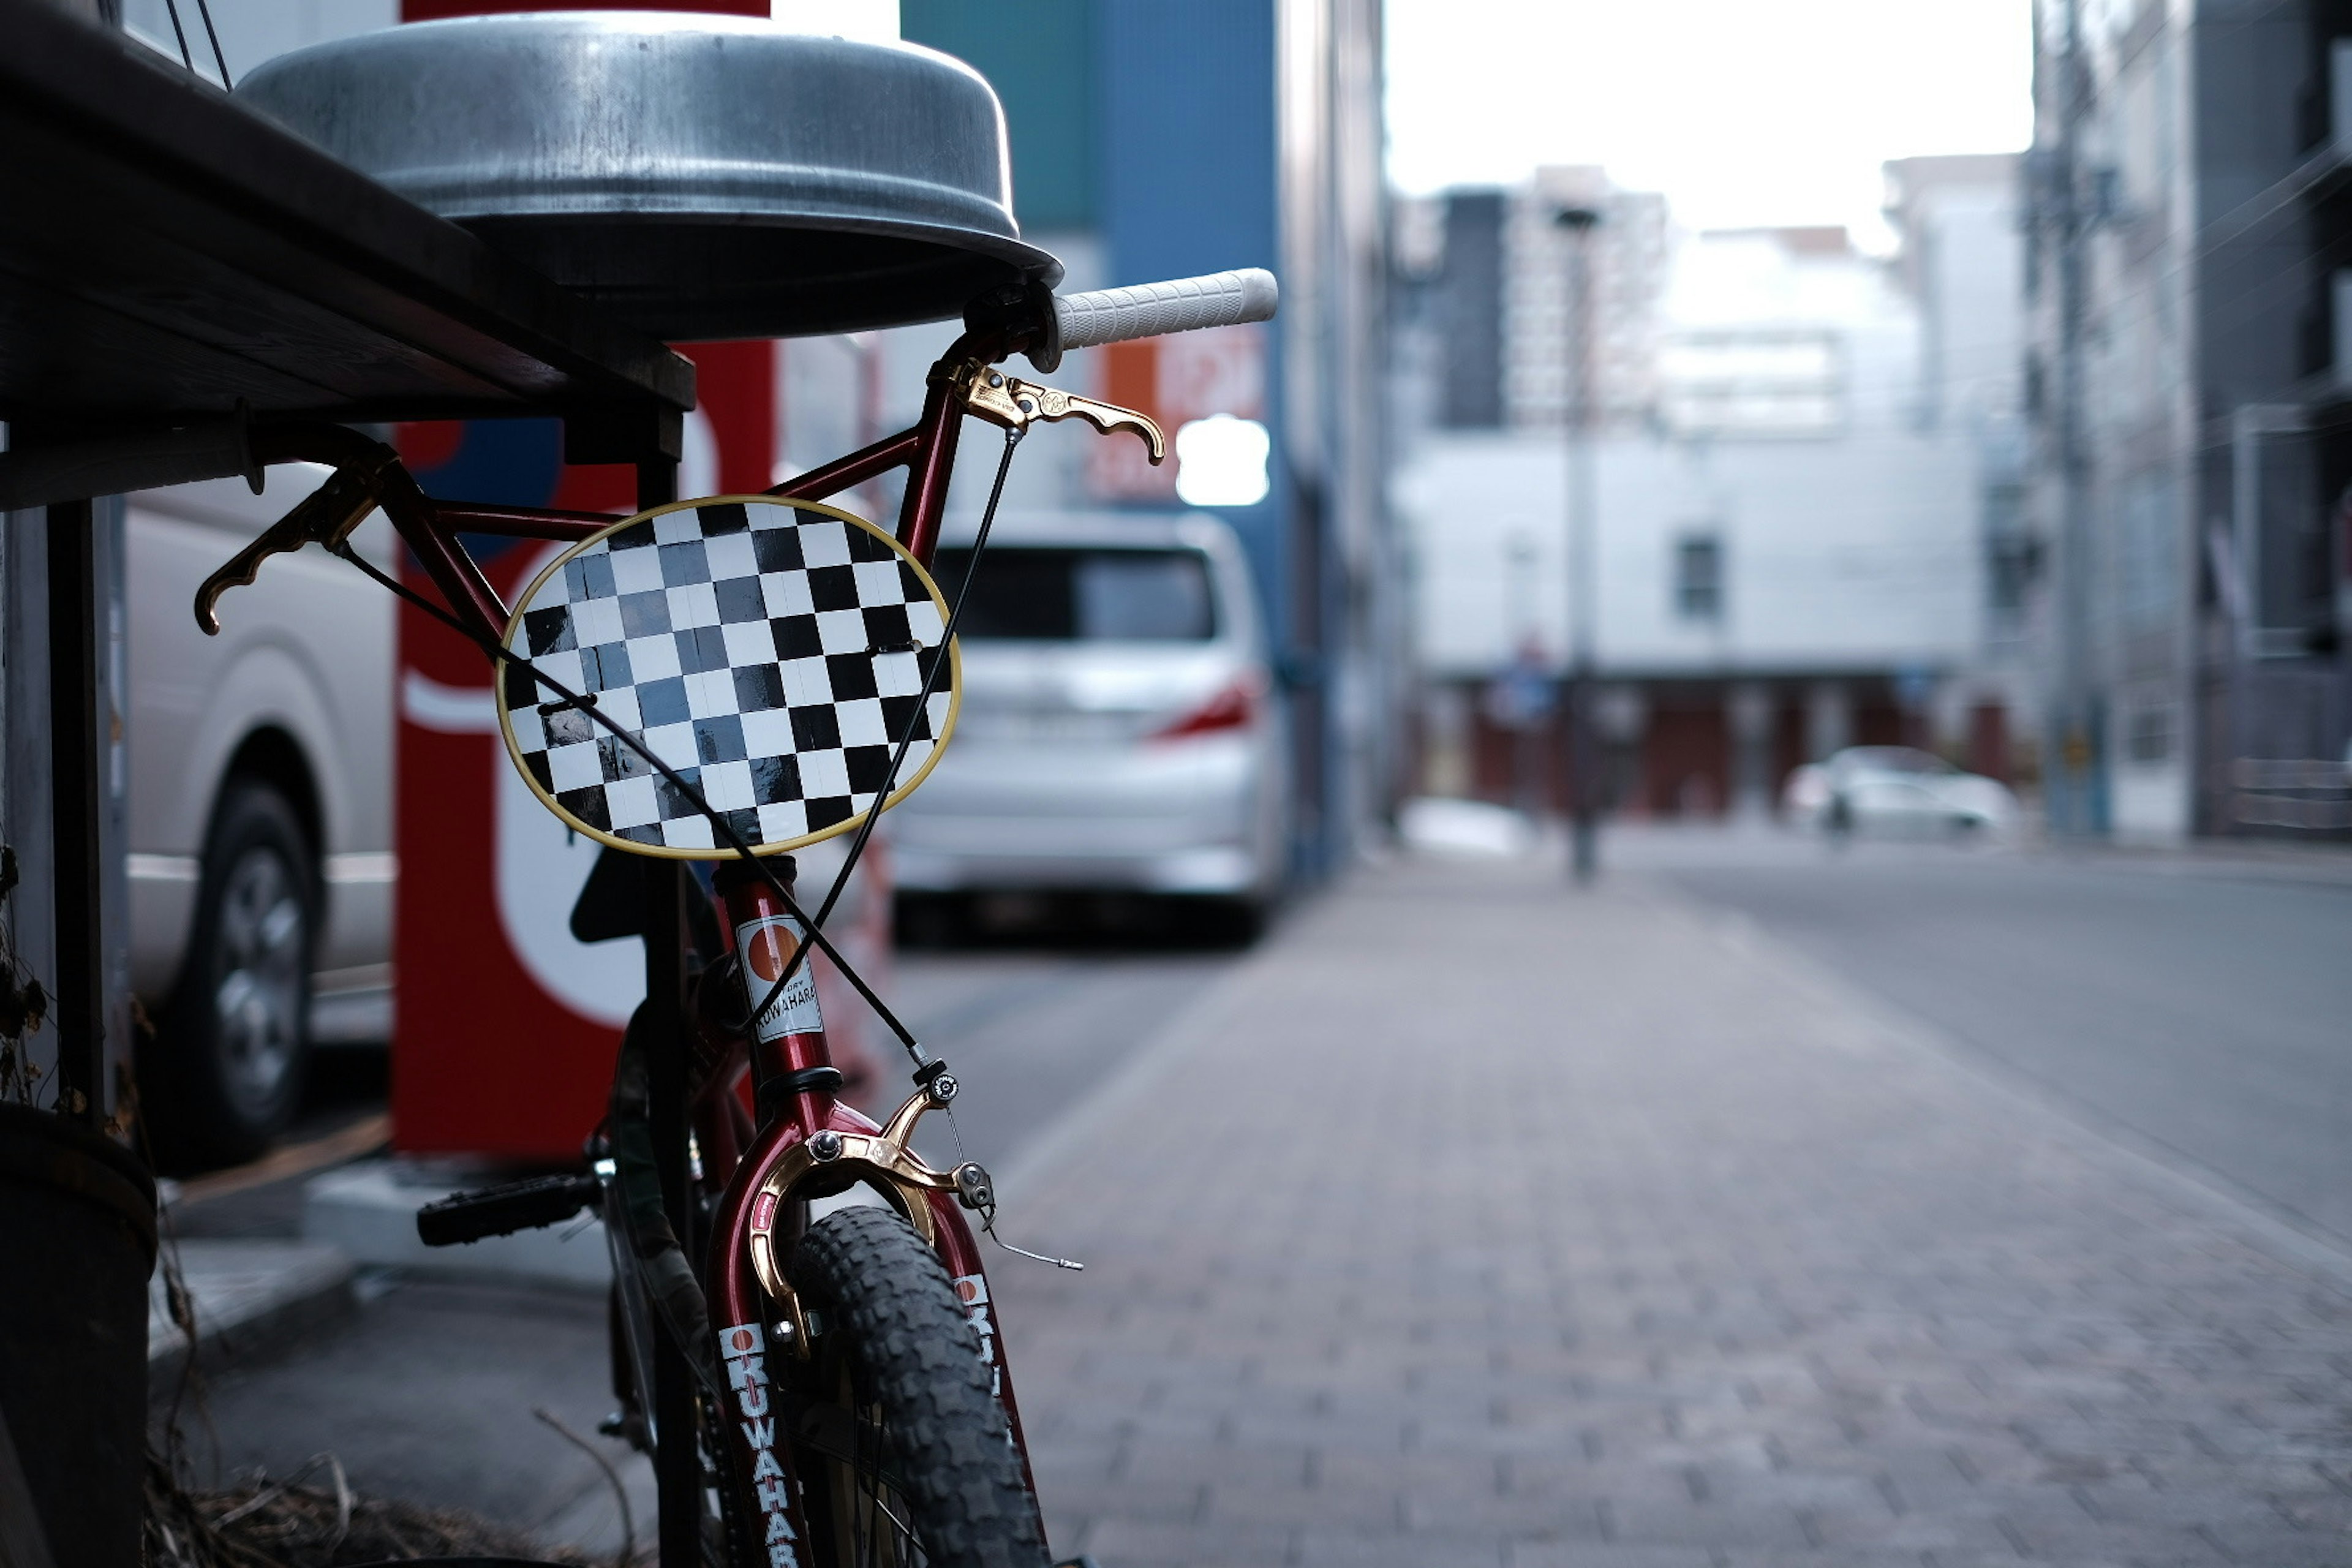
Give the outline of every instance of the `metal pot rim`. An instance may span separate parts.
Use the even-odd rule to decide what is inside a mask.
[[[986,80],[964,62],[916,45],[872,43],[788,31],[762,18],[663,12],[542,12],[443,19],[310,47],[258,67],[237,89],[248,103],[400,194],[665,337],[765,336],[940,319],[992,279],[1059,281],[1061,263],[1022,237],[1012,212],[1009,153],[1002,110]],[[895,247],[793,246],[791,232],[900,243]],[[659,240],[666,230],[680,237],[673,254]],[[617,250],[599,238],[629,233]]]

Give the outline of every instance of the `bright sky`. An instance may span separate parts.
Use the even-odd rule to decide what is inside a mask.
[[[1513,184],[1539,163],[1602,163],[1621,187],[1665,192],[1677,224],[1692,227],[1843,222],[1874,248],[1884,246],[1882,162],[1912,154],[2018,151],[2030,141],[2030,0],[1386,0],[1391,174],[1400,189],[1419,194],[1458,184]]]

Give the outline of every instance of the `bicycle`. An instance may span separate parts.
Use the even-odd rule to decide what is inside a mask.
[[[1275,279],[1251,270],[1061,298],[1036,285],[991,291],[968,308],[962,334],[931,368],[918,424],[767,492],[671,502],[626,518],[427,499],[391,448],[349,428],[259,426],[248,437],[253,462],[324,462],[329,479],[198,589],[198,624],[215,632],[218,599],[275,555],[318,542],[476,644],[491,659],[507,749],[545,805],[606,847],[576,914],[612,936],[629,929],[619,861],[714,861],[709,904],[717,929],[692,942],[679,915],[677,874],[646,876],[642,921],[650,977],[670,962],[691,985],[689,1037],[671,1039],[653,989],[625,1033],[605,1120],[588,1147],[589,1170],[453,1196],[419,1211],[423,1239],[444,1246],[601,1213],[614,1257],[614,1430],[653,1456],[661,1479],[663,1554],[763,1568],[1041,1568],[1045,1531],[977,1237],[1044,1262],[997,1237],[995,1193],[976,1161],[938,1171],[909,1146],[924,1115],[951,1109],[959,1086],[825,938],[824,925],[881,813],[920,783],[952,735],[957,702],[956,620],[982,561],[1014,449],[1031,424],[1073,418],[1142,438],[1157,464],[1166,440],[1147,416],[1005,374],[996,366],[1017,353],[1049,374],[1066,350],[1272,317]],[[842,1102],[808,962],[823,952],[910,1054],[914,1093],[879,1125]],[[954,605],[929,577],[963,419],[998,425],[1006,443]],[[552,540],[571,546],[506,606],[457,537],[467,532]],[[380,508],[416,557],[442,603],[376,569],[349,544],[357,524]],[[796,900],[791,850],[843,832],[855,835],[843,866],[813,914]],[[823,502],[898,466],[909,471],[895,533]]]

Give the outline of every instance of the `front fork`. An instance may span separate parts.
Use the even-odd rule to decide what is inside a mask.
[[[981,1253],[963,1210],[993,1205],[986,1173],[974,1163],[943,1173],[929,1166],[908,1145],[921,1116],[953,1099],[955,1081],[933,1064],[918,1092],[880,1126],[835,1098],[841,1078],[833,1068],[805,964],[773,1008],[754,1020],[749,1015],[804,935],[762,878],[730,866],[721,868],[718,886],[730,961],[726,975],[744,991],[742,1034],[749,1039],[761,1126],[719,1200],[706,1271],[728,1435],[725,1444],[747,1523],[755,1521],[769,1568],[800,1568],[807,1535],[784,1401],[775,1397],[778,1376],[789,1387],[812,1353],[810,1322],[785,1273],[789,1249],[804,1227],[808,1198],[866,1184],[898,1211],[940,1258],[975,1329],[1033,1503],[1036,1489]],[[784,858],[775,867],[789,886],[792,863]]]

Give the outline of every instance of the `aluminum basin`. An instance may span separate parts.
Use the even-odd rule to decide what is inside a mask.
[[[758,19],[653,12],[554,13],[477,17],[412,25],[312,47],[269,60],[237,85],[235,97],[341,160],[650,331],[670,340],[776,336],[856,330],[951,317],[978,291],[1025,277],[1059,280],[1059,262],[1022,240],[1012,215],[1010,164],[1003,112],[988,82],[965,64],[928,49],[792,33]]]

